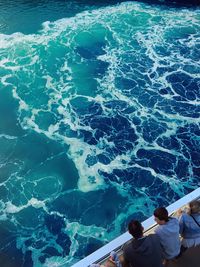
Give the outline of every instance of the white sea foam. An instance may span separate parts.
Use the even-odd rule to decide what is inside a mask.
[[[26,208],[30,206],[31,206],[37,209],[39,208],[43,208],[46,209],[45,202],[43,201],[38,200],[35,198],[31,198],[27,203],[26,205],[18,206],[15,205],[10,201],[7,202],[5,208],[5,212],[8,213],[13,213],[11,214],[17,213]]]

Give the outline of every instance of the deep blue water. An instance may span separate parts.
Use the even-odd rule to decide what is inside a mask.
[[[178,3],[149,1],[141,2],[89,1],[60,1],[46,0],[34,1],[0,1],[0,259],[1,267],[25,267],[70,266],[125,231],[126,225],[130,218],[144,219],[151,215],[155,207],[162,205],[166,206],[194,189],[200,185],[200,7],[182,0]]]

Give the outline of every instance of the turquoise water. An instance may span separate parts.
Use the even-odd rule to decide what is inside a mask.
[[[200,9],[196,7],[170,7],[166,5],[151,5],[147,3],[125,2],[120,4],[55,1],[39,1],[34,5],[25,0],[16,4],[0,3],[0,113],[0,255],[1,267],[20,267],[69,266],[125,231],[127,221],[131,218],[144,219],[152,214],[153,209],[159,205],[167,205],[199,186],[200,168]]]

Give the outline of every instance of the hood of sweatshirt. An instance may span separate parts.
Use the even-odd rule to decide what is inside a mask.
[[[152,241],[151,242],[152,236],[152,235],[147,236],[149,237],[144,237],[138,240],[133,240],[132,244],[135,252],[141,254],[145,256],[145,255],[149,255],[152,254],[153,250]]]
[[[161,233],[167,238],[168,236],[171,237],[175,234],[175,235],[179,234],[179,221],[175,218],[170,218],[168,222],[166,224],[162,225],[161,224],[158,228],[158,231],[155,232],[162,234]]]

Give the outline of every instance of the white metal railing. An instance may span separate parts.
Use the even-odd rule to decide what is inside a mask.
[[[107,244],[73,265],[72,267],[87,267],[91,264],[97,262],[99,262],[107,256],[105,255],[109,255],[111,251],[116,250],[118,250],[121,246],[132,238],[132,236],[127,232],[125,232],[125,233],[121,235]],[[200,187],[175,202],[167,207],[167,209],[169,213],[170,214],[179,209],[183,206],[196,199],[200,197]],[[144,226],[144,231],[147,231],[155,225],[154,217],[152,216],[146,220],[142,222],[143,228]]]

